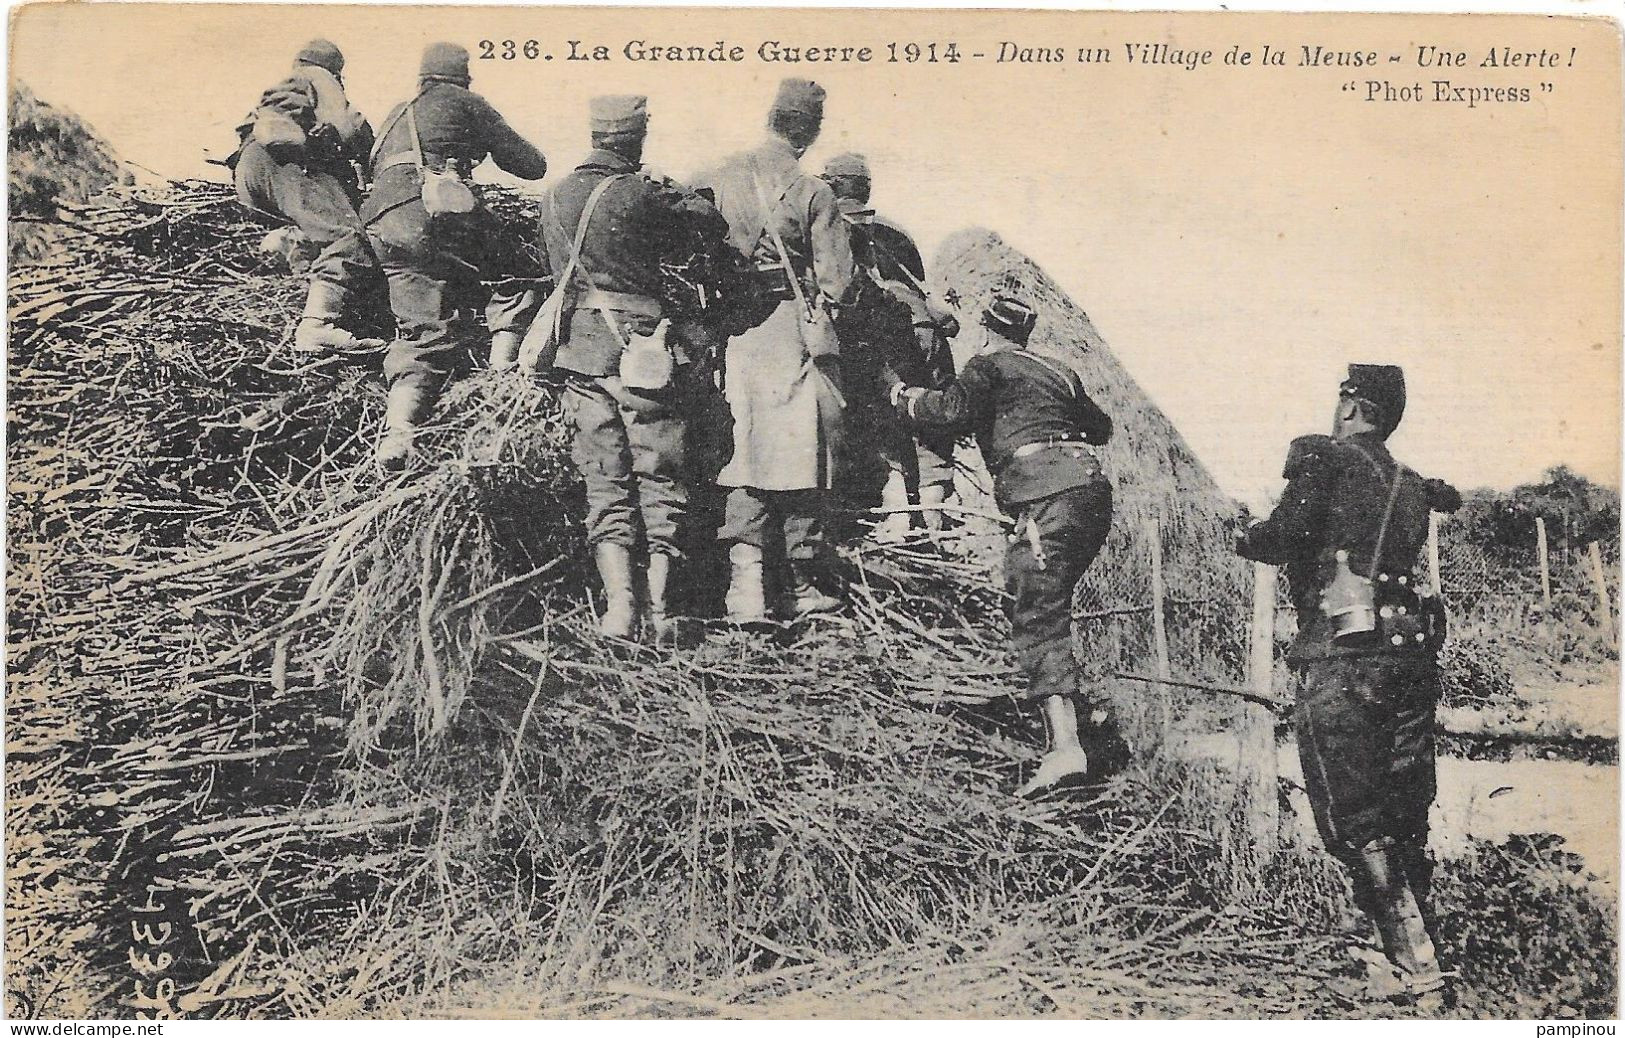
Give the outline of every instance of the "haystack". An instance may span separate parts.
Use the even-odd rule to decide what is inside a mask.
[[[996,582],[978,559],[855,543],[843,549],[854,598],[849,621],[775,639],[721,639],[684,654],[608,645],[593,636],[579,493],[552,389],[523,377],[471,370],[444,398],[412,470],[386,479],[370,461],[385,394],[376,356],[302,360],[287,350],[303,284],[254,248],[262,232],[221,185],[190,182],[116,193],[64,214],[59,248],[11,280],[6,978],[21,1016],[125,1015],[135,992],[171,991],[167,1009],[194,1016],[441,1014],[656,1015],[1302,1015],[1326,1006],[1320,970],[1345,904],[1315,862],[1275,862],[1272,883],[1235,893],[1203,794],[1187,777],[1138,770],[1092,799],[1029,804],[1006,794],[1038,752],[1006,702],[1015,681]],[[1157,435],[1128,414],[1102,369],[1089,382],[1135,438]],[[514,220],[534,219],[531,201],[493,190],[487,199]]]

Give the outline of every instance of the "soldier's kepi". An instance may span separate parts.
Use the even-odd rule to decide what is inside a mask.
[[[678,625],[668,597],[674,568],[683,560],[691,474],[687,450],[689,414],[704,350],[692,349],[696,328],[681,300],[669,298],[661,262],[703,240],[719,251],[728,226],[713,205],[669,180],[656,180],[639,171],[648,119],[646,98],[634,95],[598,96],[590,102],[592,152],[544,198],[541,229],[562,304],[557,352],[551,364],[565,376],[564,405],[574,427],[572,456],[587,485],[586,530],[607,598],[599,629],[606,636],[628,638],[636,633],[638,617],[633,575],[642,561],[648,619],[657,642],[677,642],[688,625]]]
[[[299,50],[289,75],[262,95],[258,108],[238,127],[239,147],[226,164],[232,168],[237,198],[246,207],[289,221],[295,230],[281,229],[266,240],[278,243],[277,251],[310,257],[308,292],[304,311],[295,330],[293,349],[306,353],[382,346],[378,340],[359,340],[345,326],[353,296],[379,273],[356,208],[361,195],[357,171],[372,144],[372,130],[366,118],[348,102],[343,83],[344,58],[337,45],[317,38]]]
[[[1307,791],[1321,838],[1350,874],[1356,903],[1375,925],[1394,975],[1372,978],[1378,994],[1438,1002],[1443,987],[1430,894],[1432,867],[1426,848],[1429,809],[1435,793],[1434,718],[1440,683],[1437,655],[1445,634],[1443,609],[1416,570],[1433,512],[1459,509],[1461,496],[1443,481],[1424,479],[1392,457],[1384,442],[1398,425],[1405,409],[1405,380],[1398,366],[1351,364],[1334,412],[1331,436],[1305,436],[1291,443],[1284,471],[1288,484],[1274,513],[1241,533],[1237,550],[1247,558],[1285,567],[1300,629],[1287,658],[1300,680],[1294,719]]]
[[[1112,516],[1112,489],[1090,447],[1108,442],[1113,422],[1086,394],[1076,371],[1026,349],[1036,323],[1036,311],[1020,300],[1000,296],[985,311],[982,322],[989,335],[989,349],[967,362],[956,383],[940,391],[893,383],[890,396],[902,415],[923,426],[953,433],[972,432],[995,481],[995,497],[1000,509],[1015,520],[1015,532],[1006,553],[1006,584],[1011,596],[1012,638],[1028,682],[1026,697],[1042,702],[1050,744],[1035,774],[1017,792],[1029,796],[1064,784],[1097,783],[1125,766],[1130,754],[1099,688],[1108,678],[1105,652],[1093,654],[1090,643],[1107,632],[1082,629],[1083,657],[1073,655],[1072,604],[1078,582],[1105,542]]]

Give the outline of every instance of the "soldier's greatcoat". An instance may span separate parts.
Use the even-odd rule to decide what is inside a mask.
[[[1112,421],[1085,392],[1075,371],[1025,350],[1005,349],[971,358],[956,383],[942,390],[925,390],[900,403],[903,415],[923,426],[948,433],[973,433],[994,481],[998,507],[1016,520],[1016,530],[1006,554],[1004,579],[1011,596],[1012,639],[1028,681],[1027,696],[1076,695],[1080,678],[1071,647],[1073,593],[1079,581],[1105,542],[1112,515],[1112,490],[1089,446],[1107,443],[1112,433]]]
[[[803,343],[797,309],[775,242],[764,229],[770,221],[788,251],[793,276],[800,278],[806,295],[839,301],[847,296],[853,279],[853,261],[848,232],[830,187],[802,170],[791,146],[776,137],[756,149],[732,157],[695,185],[710,190],[729,227],[729,242],[770,279],[779,302],[763,322],[729,340],[726,358],[726,392],[733,420],[733,454],[717,479],[722,486],[772,491],[828,490],[834,479],[835,447],[843,410],[838,361],[813,362]],[[764,218],[762,195],[771,209]]]
[[[373,134],[367,119],[349,103],[339,78],[325,68],[298,61],[289,76],[265,93],[259,106],[284,112],[306,129],[307,143],[298,159],[274,156],[252,137],[253,115],[238,127],[240,147],[230,161],[237,198],[247,207],[287,219],[322,250],[311,266],[311,278],[345,284],[375,267],[356,208],[359,192],[354,163],[365,163]]]

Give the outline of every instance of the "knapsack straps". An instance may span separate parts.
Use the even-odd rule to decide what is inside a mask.
[[[565,272],[556,283],[561,286],[567,285],[579,267],[585,239],[592,216],[599,202],[611,184],[632,174],[619,173],[606,176],[599,182],[588,196],[578,222]],[[562,236],[570,236],[565,228],[557,205],[557,190],[548,197],[548,213]]]
[[[369,156],[369,165],[375,162],[389,134],[403,116],[409,116],[415,104],[427,91],[429,87],[424,87],[409,101],[391,115],[375,138],[374,144]],[[414,147],[417,151],[418,167],[422,167],[422,155],[418,140],[414,119],[410,122]]]
[[[757,171],[753,168],[752,177],[758,198],[762,206],[764,222],[764,230],[771,238],[779,254],[792,290],[799,306],[810,317],[814,312],[801,286],[799,276],[793,265],[787,249],[775,226],[772,218],[778,203],[769,204],[765,188]],[[793,177],[791,182],[778,197],[781,202],[795,182]]]
[[[1390,488],[1385,510],[1380,524],[1368,578],[1375,580],[1380,568],[1381,554],[1396,503],[1400,484],[1406,468],[1395,458]],[[1356,443],[1348,444],[1353,447],[1381,474],[1381,468],[1377,460]]]

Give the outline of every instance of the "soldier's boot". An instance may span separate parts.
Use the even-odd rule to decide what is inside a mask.
[[[513,366],[516,360],[521,339],[519,332],[505,330],[492,333],[489,365],[492,370],[504,370]]]
[[[730,579],[724,602],[728,622],[741,625],[761,624],[767,620],[765,598],[763,553],[760,547],[744,543],[735,543],[729,549]]]
[[[1076,703],[1071,695],[1051,695],[1043,700],[1043,714],[1049,746],[1033,776],[1015,791],[1018,797],[1031,797],[1053,789],[1081,781],[1089,772],[1090,760],[1080,741]]]
[[[1355,862],[1370,890],[1374,920],[1387,957],[1394,966],[1410,999],[1423,1009],[1443,1008],[1444,975],[1439,965],[1435,947],[1400,861],[1387,840],[1375,840],[1361,848]]]
[[[882,543],[897,543],[906,539],[911,526],[911,514],[907,511],[896,511],[887,513],[874,530],[874,539]],[[881,492],[881,505],[882,509],[907,508],[909,501],[905,477],[901,471],[890,471]]]
[[[669,606],[668,589],[674,558],[665,554],[654,554],[649,557],[646,573],[647,593],[647,617],[656,645],[672,647],[686,647],[697,641],[697,628],[684,617],[673,614]]]
[[[1090,786],[1104,782],[1124,768],[1130,760],[1130,750],[1109,710],[1098,708],[1087,711],[1080,718],[1080,704],[1074,696],[1052,695],[1044,700],[1044,716],[1050,746],[1031,779],[1016,791],[1017,796],[1030,797],[1054,788]]]
[[[635,633],[637,613],[633,582],[631,553],[628,546],[602,541],[595,548],[595,560],[605,594],[605,609],[599,619],[598,630],[601,636],[620,639],[631,639]]]
[[[815,579],[818,569],[815,563],[807,560],[790,560],[790,584],[783,598],[782,609],[787,619],[797,621],[819,615],[826,615],[840,611],[844,605],[842,600],[821,590]]]
[[[414,444],[417,422],[424,394],[423,389],[413,378],[401,378],[391,385],[388,397],[383,431],[377,446],[377,462],[384,471],[397,472],[405,469]]]
[[[304,353],[319,353],[375,349],[384,345],[380,339],[362,339],[340,326],[348,297],[348,291],[344,286],[318,277],[310,282],[303,314],[295,330],[293,350]]]
[[[922,484],[919,493],[921,506],[926,510],[922,512],[923,524],[928,531],[939,532],[943,529],[945,522],[945,513],[933,507],[945,504],[951,488],[948,484],[938,483]]]

